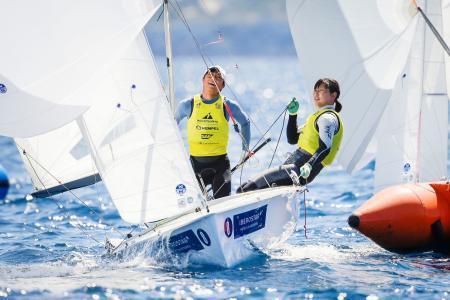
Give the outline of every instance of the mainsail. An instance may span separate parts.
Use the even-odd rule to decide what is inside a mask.
[[[1,1],[0,22],[2,45],[0,49],[0,99],[2,106],[0,113],[0,134],[15,137],[30,137],[50,131],[70,122],[88,109],[94,99],[90,95],[92,90],[96,88],[97,83],[105,74],[109,65],[117,59],[134,39],[154,13],[160,3],[155,0],[79,0],[9,1]]]
[[[199,206],[202,196],[177,126],[172,114],[144,34],[140,33],[121,58],[109,71],[99,84],[94,97],[98,100],[78,121],[84,137],[89,141],[94,160],[109,193],[122,218],[129,223],[141,223],[154,221],[173,216],[193,209]]]
[[[160,1],[138,0],[100,0],[52,1],[48,0],[35,4],[26,4],[21,1],[2,3],[0,24],[20,23],[15,33],[18,37],[17,47],[5,47],[0,50],[1,99],[7,107],[0,112],[0,132],[14,137],[38,193],[45,196],[68,189],[90,184],[99,180],[98,171],[122,218],[131,223],[141,223],[154,221],[173,216],[195,209],[203,199],[163,89],[153,58],[142,29],[160,5]],[[21,62],[19,54],[24,54],[25,43],[36,44],[33,58],[26,56]],[[40,38],[22,36],[30,28],[40,33]],[[13,36],[9,32],[5,36],[6,41],[12,42]],[[10,15],[18,16],[13,23]],[[48,36],[48,40],[42,41],[42,36]],[[27,25],[18,22],[22,19]]]
[[[401,182],[404,167],[414,169],[415,180],[437,180],[446,174],[445,166],[447,114],[447,93],[445,87],[443,68],[443,53],[418,14],[413,2],[408,0],[387,0],[359,1],[355,0],[317,1],[299,1],[287,0],[287,10],[292,33],[303,72],[309,89],[316,79],[323,77],[334,77],[341,83],[341,97],[344,107],[342,115],[346,129],[343,143],[338,158],[339,163],[350,172],[356,170],[375,157],[377,166],[376,177],[376,186],[380,187]],[[434,20],[440,26],[440,11],[446,4],[436,1],[426,1]]]

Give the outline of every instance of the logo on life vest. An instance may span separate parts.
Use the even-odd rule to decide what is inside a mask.
[[[213,135],[214,134],[201,134],[201,139],[210,139]]]
[[[186,186],[183,184],[178,184],[176,187],[176,193],[181,196],[181,195],[185,194],[186,190]]]
[[[197,125],[196,128],[198,130],[216,130],[216,131],[220,129],[216,126],[205,126]]]
[[[224,232],[225,234],[228,238],[231,237],[233,228],[231,217],[230,219],[229,217],[225,219],[224,226]]]
[[[1,83],[0,84],[0,93],[6,93],[7,91],[6,85],[5,85]]]
[[[211,113],[209,113],[202,118],[202,119],[206,119],[211,120],[214,118],[211,116]]]

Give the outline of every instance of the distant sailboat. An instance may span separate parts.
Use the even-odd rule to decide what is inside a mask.
[[[349,218],[349,224],[387,249],[398,251],[426,250],[434,247],[436,228],[440,228],[438,245],[450,242],[450,196],[445,191],[444,183],[435,182],[447,177],[448,106],[450,86],[450,57],[429,28],[416,5],[420,6],[448,44],[450,40],[450,0],[411,1],[407,0],[365,1],[350,0],[322,1],[301,1],[287,0],[287,9],[292,32],[301,64],[307,83],[311,83],[315,78],[327,76],[336,78],[342,85],[343,117],[346,127],[346,134],[338,159],[347,171],[356,171],[375,158],[375,190],[406,182],[414,183],[382,191],[360,208]],[[421,182],[436,181],[430,185]]]
[[[46,1],[33,5],[43,13],[30,19],[36,23],[41,34],[54,38],[52,52],[55,56],[46,54],[42,40],[32,39],[42,48],[33,60],[24,64],[10,46],[0,48],[0,83],[7,87],[8,92],[0,95],[1,102],[11,104],[6,111],[15,116],[0,124],[0,134],[14,136],[38,195],[50,194],[94,183],[101,177],[122,219],[131,224],[146,224],[148,229],[116,241],[106,241],[109,254],[121,256],[145,250],[148,244],[163,244],[173,253],[189,254],[201,262],[228,267],[238,264],[253,254],[255,246],[265,248],[284,240],[293,232],[298,212],[296,194],[302,189],[296,186],[271,189],[208,201],[202,193],[195,177],[167,98],[173,99],[173,93],[168,97],[164,92],[143,27],[161,5],[161,1],[140,0],[128,1],[77,0],[60,2]],[[21,15],[24,4],[13,2],[4,5],[0,14],[0,23],[4,29],[18,20],[13,15]],[[59,10],[69,12],[60,28],[51,25],[56,22],[52,13]],[[75,20],[79,24],[89,24],[76,29],[68,26]],[[42,63],[54,67],[39,73]],[[22,118],[32,118],[31,122],[23,124]],[[52,90],[55,83],[58,90]],[[35,71],[28,74],[27,69]]]

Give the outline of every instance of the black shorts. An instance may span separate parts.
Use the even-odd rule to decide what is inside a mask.
[[[196,176],[199,183],[202,188],[210,185],[212,186],[213,196],[215,199],[227,196],[229,196],[231,192],[231,179],[230,162],[227,154],[223,154],[225,155],[202,157],[192,156],[190,157],[193,168]]]

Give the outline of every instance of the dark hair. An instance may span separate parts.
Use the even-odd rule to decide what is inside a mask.
[[[338,100],[338,99],[340,95],[340,89],[339,84],[336,80],[328,78],[322,78],[324,79],[320,79],[314,84],[314,89],[317,89],[321,84],[325,85],[328,90],[332,93],[336,93],[335,106],[335,110],[339,113],[342,109],[342,105]]]
[[[214,66],[210,67],[205,71],[205,72],[203,76],[203,80],[205,77],[209,72],[214,73],[219,73],[222,77],[222,79],[224,82],[225,85],[225,74],[222,74],[222,72],[218,67]]]

